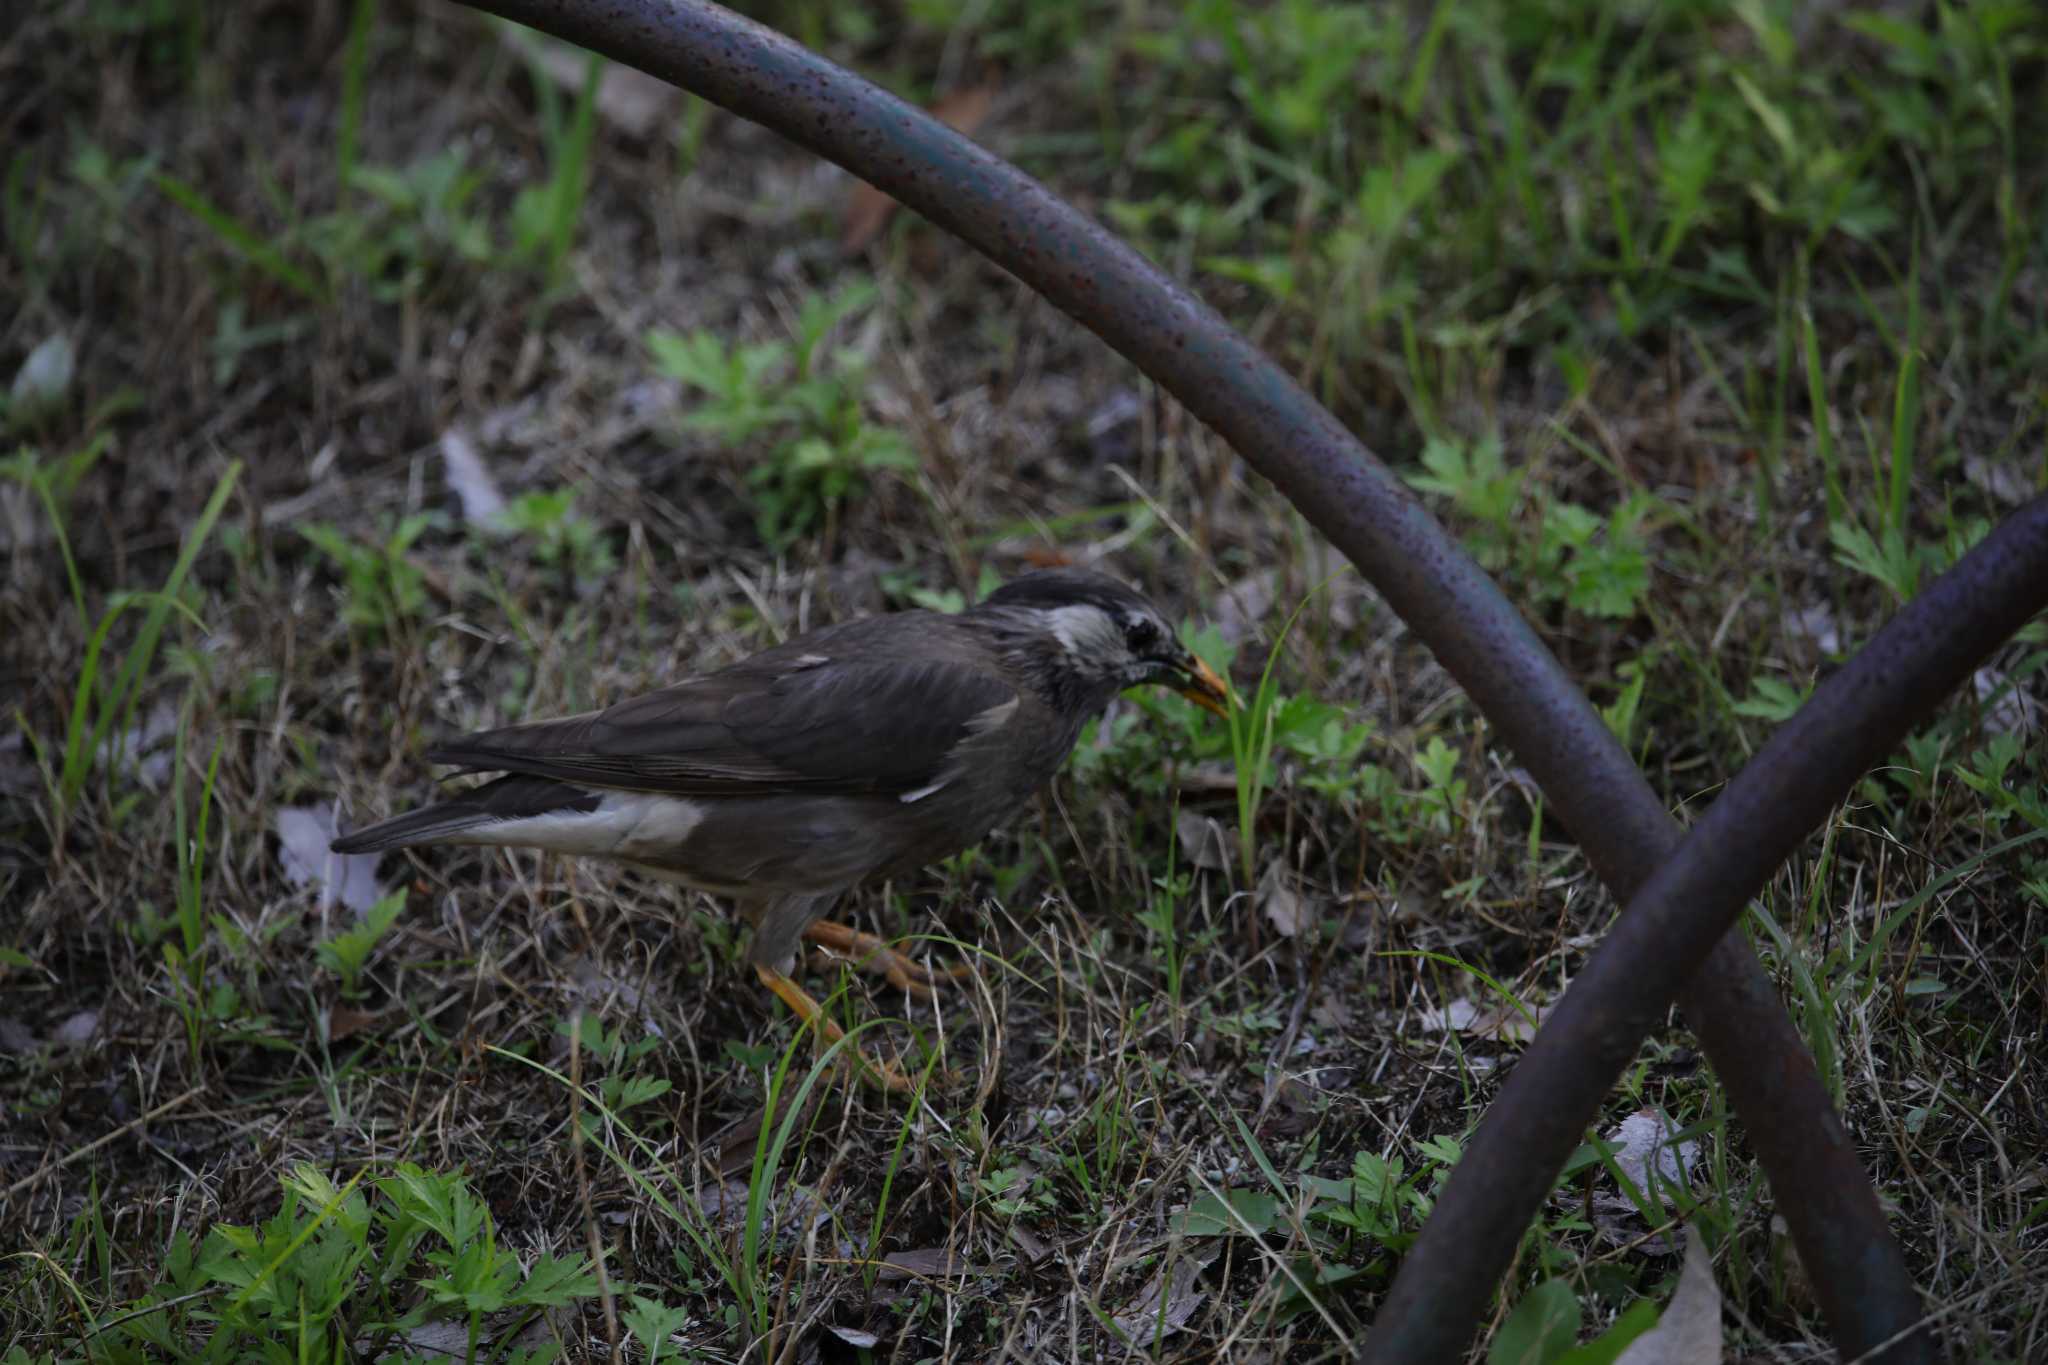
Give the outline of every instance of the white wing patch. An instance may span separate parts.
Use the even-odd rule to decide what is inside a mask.
[[[582,856],[645,857],[679,850],[706,814],[700,803],[654,793],[608,792],[594,812],[565,811],[489,823],[465,832],[468,842],[513,847],[533,847]]]
[[[946,763],[936,780],[927,785],[902,794],[898,799],[901,804],[912,804],[934,794],[949,785],[964,769],[963,749],[975,739],[999,729],[1008,723],[1018,709],[1020,698],[1014,697],[990,707],[970,718],[965,724],[966,736],[949,752]]]
[[[977,736],[989,733],[1007,724],[1018,709],[1020,699],[1014,696],[1009,700],[988,708],[968,720],[964,726],[970,736]]]

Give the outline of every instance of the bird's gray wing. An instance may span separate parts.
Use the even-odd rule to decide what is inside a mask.
[[[876,661],[779,650],[715,674],[626,700],[600,712],[479,733],[429,749],[430,760],[475,770],[523,773],[594,787],[705,796],[790,792],[910,794],[945,780],[949,759],[962,741],[1001,725],[1014,713],[1019,694],[1003,677],[955,658]]]

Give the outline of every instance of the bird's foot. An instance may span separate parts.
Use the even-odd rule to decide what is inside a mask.
[[[824,1012],[822,1007],[791,978],[769,967],[757,964],[756,969],[761,981],[806,1023],[815,1022],[823,1041],[828,1045],[845,1039],[844,1030]],[[852,1043],[846,1049],[848,1057],[866,1080],[891,1093],[909,1093],[919,1089],[919,1079],[906,1072],[894,1059],[869,1055]]]
[[[964,963],[938,969],[928,967],[896,949],[878,937],[829,920],[817,920],[805,927],[804,937],[830,951],[853,960],[856,967],[884,975],[893,985],[920,999],[931,999],[940,985],[947,985],[973,972],[973,965]]]

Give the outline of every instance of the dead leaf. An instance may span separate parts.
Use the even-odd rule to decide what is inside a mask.
[[[1672,1132],[1658,1112],[1645,1108],[1629,1116],[1601,1136],[1604,1141],[1618,1145],[1614,1163],[1644,1196],[1662,1202],[1669,1188],[1689,1186],[1691,1172],[1699,1157],[1697,1141],[1673,1142]],[[1660,1233],[1651,1234],[1637,1205],[1611,1179],[1592,1199],[1592,1217],[1597,1235],[1611,1246],[1633,1246],[1646,1255],[1665,1256],[1677,1250],[1676,1242]]]
[[[70,1047],[79,1046],[89,1041],[98,1029],[100,1018],[98,1011],[86,1010],[74,1013],[66,1018],[51,1034],[51,1041],[61,1046]]]
[[[2035,490],[2035,479],[2020,460],[1996,460],[1980,455],[1968,455],[1964,461],[1964,476],[1968,482],[2000,501],[2015,506],[2028,500]]]
[[[1423,1010],[1419,1025],[1427,1032],[1457,1032],[1475,1037],[1488,1038],[1507,1043],[1525,1043],[1533,1037],[1549,1008],[1542,1006],[1523,1008],[1507,1001],[1483,1006],[1461,996],[1441,1007]]]
[[[452,1360],[462,1359],[468,1347],[468,1324],[462,1319],[445,1319],[418,1323],[402,1334],[405,1344],[418,1354],[415,1358]]]
[[[787,1118],[790,1096],[778,1096],[778,1110],[772,1115],[760,1109],[751,1111],[720,1132],[714,1140],[717,1144],[716,1171],[720,1178],[732,1177],[749,1171],[757,1156],[760,1133],[763,1126],[783,1123]],[[822,1087],[807,1093],[797,1119],[791,1120],[799,1131],[814,1119],[821,1101]]]
[[[125,731],[120,742],[119,751],[147,786],[159,790],[170,775],[175,755],[174,741],[178,727],[178,709],[168,700],[156,703],[139,724]]]
[[[743,1214],[747,1203],[748,1191],[745,1185],[734,1179],[722,1179],[716,1184],[701,1187],[687,1195],[705,1219],[721,1222],[723,1215],[728,1213]]]
[[[678,100],[681,92],[677,87],[632,67],[608,61],[599,76],[593,103],[599,115],[628,135],[637,138],[647,137]],[[570,93],[580,95],[587,77],[590,52],[517,26],[508,25],[499,29],[504,39],[534,62],[544,75]]]
[[[50,335],[32,349],[15,375],[10,391],[10,412],[22,421],[54,409],[64,401],[72,384],[76,363],[75,349],[67,334],[60,331]]]
[[[291,808],[278,811],[274,827],[279,838],[281,863],[287,879],[299,887],[311,882],[320,888],[319,906],[323,910],[338,902],[361,915],[383,897],[385,890],[374,877],[378,854],[343,855],[332,852],[329,845],[338,832],[334,807],[320,808]]]
[[[1459,997],[1442,1006],[1425,1009],[1420,1016],[1419,1025],[1426,1032],[1466,1032],[1479,1014],[1479,1009],[1470,999]]]
[[[1257,897],[1262,913],[1282,937],[1295,938],[1315,927],[1317,918],[1312,902],[1295,888],[1295,881],[1283,862],[1276,861],[1266,870],[1257,889]]]
[[[1626,1118],[1602,1136],[1605,1141],[1619,1145],[1620,1150],[1615,1153],[1615,1163],[1637,1187],[1649,1193],[1653,1180],[1663,1186],[1682,1186],[1689,1183],[1690,1173],[1698,1154],[1698,1143],[1694,1141],[1673,1142],[1670,1128],[1655,1110],[1644,1108]],[[1652,1178],[1651,1168],[1654,1161],[1656,1173]]]
[[[931,1247],[887,1253],[882,1259],[882,1266],[877,1275],[878,1281],[887,1282],[912,1278],[929,1279],[955,1278],[975,1272],[954,1253],[945,1247]]]
[[[457,494],[465,522],[489,528],[499,524],[505,508],[505,500],[466,430],[455,426],[442,433],[439,445],[449,486]]]
[[[1206,1294],[1199,1284],[1200,1277],[1220,1252],[1220,1244],[1212,1242],[1198,1250],[1183,1247],[1179,1255],[1169,1254],[1135,1299],[1114,1320],[1118,1329],[1135,1342],[1154,1342],[1184,1327],[1193,1316]]]
[[[378,1021],[381,1016],[380,1012],[359,1010],[345,1005],[337,1005],[329,1013],[327,1024],[328,1042],[335,1043],[343,1041]]]
[[[1720,1365],[1722,1358],[1721,1300],[1713,1278],[1711,1261],[1696,1230],[1687,1234],[1684,1266],[1677,1289],[1656,1326],[1636,1339],[1618,1357],[1614,1365]]]
[[[474,1358],[468,1337],[469,1325],[463,1317],[422,1322],[404,1331],[399,1337],[411,1350],[402,1357],[407,1360],[449,1365]],[[540,1358],[539,1349],[555,1327],[547,1315],[538,1315],[517,1336],[497,1341],[499,1351],[511,1351],[525,1358]],[[374,1350],[389,1347],[389,1337],[356,1339],[357,1350],[366,1356]]]
[[[857,1348],[872,1349],[879,1345],[880,1338],[876,1333],[866,1330],[829,1324],[825,1324],[828,1331],[844,1342]]]
[[[32,1031],[11,1017],[0,1015],[0,1054],[28,1055],[38,1048],[38,1040]]]
[[[1215,819],[1183,808],[1176,817],[1176,830],[1183,853],[1194,867],[1201,870],[1222,871],[1230,868],[1235,852],[1235,841]]]
[[[1234,795],[1237,789],[1236,769],[1231,759],[1201,761],[1178,772],[1178,785],[1183,796],[1211,796]]]
[[[1011,1239],[1023,1254],[1028,1263],[1035,1264],[1043,1259],[1050,1249],[1047,1243],[1032,1233],[1021,1223],[1012,1221],[1009,1225],[1008,1231]]]
[[[2017,735],[2023,738],[2032,734],[2038,723],[2039,703],[2017,683],[2001,671],[1985,666],[1972,675],[1973,692],[1979,703],[1984,704],[1983,725],[1993,735]]]
[[[1310,1007],[1309,1018],[1312,1023],[1325,1032],[1342,1035],[1350,1027],[1353,1016],[1351,1008],[1336,994],[1323,994]]]
[[[1783,614],[1781,625],[1787,636],[1807,639],[1822,656],[1833,656],[1841,653],[1842,643],[1840,628],[1832,608],[1825,603],[1816,603],[1794,611],[1790,609]]]
[[[897,206],[897,200],[864,181],[854,185],[842,216],[841,250],[849,255],[863,251],[879,237]],[[992,82],[954,90],[933,103],[928,110],[931,115],[963,136],[972,137],[985,120],[992,107],[997,88]]]

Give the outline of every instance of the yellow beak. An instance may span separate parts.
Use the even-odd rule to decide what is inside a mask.
[[[1175,688],[1180,694],[1219,717],[1228,718],[1233,698],[1228,683],[1199,657],[1190,656],[1186,685]]]

